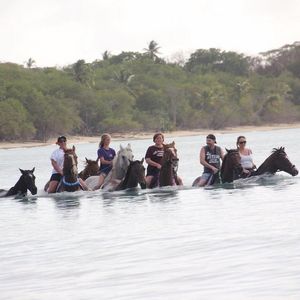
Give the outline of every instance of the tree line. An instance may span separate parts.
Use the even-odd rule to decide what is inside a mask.
[[[159,52],[160,46],[152,40],[143,52],[122,52],[116,56],[107,51],[103,53],[101,59],[90,63],[80,60],[63,68],[37,68],[33,58],[29,59],[25,66],[9,63],[0,63],[0,140],[28,140],[35,139],[45,141],[58,134],[87,135],[98,135],[106,131],[113,132],[145,131],[206,128],[211,129],[221,129],[229,126],[248,125],[260,125],[269,123],[295,122],[300,120],[300,42],[265,52],[256,57],[250,57],[240,53],[218,49],[198,49],[185,60],[179,58],[175,61],[168,61],[160,57]]]

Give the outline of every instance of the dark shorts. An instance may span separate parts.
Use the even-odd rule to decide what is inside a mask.
[[[58,173],[55,173],[51,175],[50,181],[55,181],[60,182],[62,177],[62,175]]]
[[[145,176],[154,176],[154,177],[159,175],[159,172],[160,170],[156,168],[152,168],[154,169],[147,169],[147,175]]]

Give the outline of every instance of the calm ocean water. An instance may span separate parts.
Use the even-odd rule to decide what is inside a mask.
[[[39,299],[182,299],[300,299],[300,176],[294,177],[284,173],[244,181],[216,188],[191,188],[192,181],[201,174],[202,168],[199,163],[199,150],[205,141],[205,135],[174,138],[180,160],[178,173],[183,178],[185,186],[177,190],[170,188],[129,192],[102,193],[102,191],[67,193],[50,196],[41,191],[51,172],[49,157],[56,145],[26,149],[0,150],[0,188],[8,188],[14,185],[20,175],[18,168],[27,169],[36,168],[38,195],[24,200],[9,198],[0,200],[0,299],[32,300]],[[274,147],[284,146],[291,161],[300,169],[299,147],[300,143],[300,129],[281,130],[245,133],[249,146],[253,151],[256,165],[260,165]],[[96,159],[97,144],[76,144],[80,160],[79,170],[83,168],[84,157]],[[136,160],[141,159],[152,140],[130,140]],[[218,146],[234,148],[237,134],[217,134]],[[118,150],[120,142],[113,140],[112,147]],[[173,141],[166,136],[167,143]]]

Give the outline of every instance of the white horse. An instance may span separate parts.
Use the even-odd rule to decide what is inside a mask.
[[[120,150],[118,151],[116,156],[113,161],[113,166],[111,171],[106,177],[103,184],[102,188],[105,190],[114,190],[121,180],[125,177],[127,169],[134,157],[132,151],[131,146],[129,143],[125,148],[120,145]],[[89,189],[93,190],[98,184],[99,178],[99,176],[89,176],[85,181],[85,182]]]

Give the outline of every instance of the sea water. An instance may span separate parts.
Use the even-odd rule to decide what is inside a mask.
[[[203,172],[199,162],[199,151],[205,142],[205,135],[169,138],[166,133],[166,143],[175,140],[180,161],[178,173],[184,182],[184,187],[178,189],[172,188],[105,193],[101,191],[68,193],[48,195],[42,190],[51,173],[49,154],[58,147],[53,145],[43,147],[0,150],[0,188],[8,189],[15,184],[20,175],[18,168],[35,170],[38,194],[24,199],[0,198],[0,299],[32,300],[37,299],[183,299],[300,299],[300,179],[281,172],[275,175],[249,179],[222,186],[206,188],[191,188],[192,181]],[[268,131],[246,132],[247,146],[252,149],[255,164],[259,166],[275,147],[284,146],[290,160],[299,168],[300,128]],[[117,150],[120,144],[125,146],[130,142],[136,160],[144,157],[147,147],[153,143],[151,139],[143,140],[113,141],[111,146]],[[75,144],[79,162],[79,170],[83,169],[85,157],[95,160],[98,144],[94,143]],[[216,134],[218,146],[234,149],[237,133]]]

